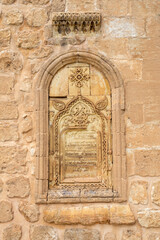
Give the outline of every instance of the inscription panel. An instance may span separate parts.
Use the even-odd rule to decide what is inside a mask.
[[[95,200],[87,198],[98,198],[102,194],[102,199],[104,196],[104,192],[106,192],[105,196],[111,196],[112,187],[111,176],[112,165],[111,136],[111,102],[110,89],[102,74],[91,65],[82,63],[77,63],[68,65],[58,73],[58,81],[63,84],[63,79],[65,79],[65,90],[67,94],[65,97],[61,91],[59,86],[56,91],[54,88],[55,84],[55,78],[51,83],[50,89],[49,110],[49,126],[50,130],[49,143],[50,147],[49,162],[50,160],[49,169],[50,176],[49,187],[53,192],[51,192],[52,197],[55,198],[55,202],[62,201],[63,198],[65,203],[68,197],[74,200],[70,202],[88,201],[92,202]],[[98,83],[100,87],[98,91],[95,91],[95,85]],[[86,193],[86,197],[84,196],[84,192]],[[68,91],[66,88],[68,85]]]

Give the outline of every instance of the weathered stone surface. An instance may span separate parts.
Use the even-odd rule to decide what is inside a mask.
[[[143,122],[143,104],[132,104],[128,106],[126,114],[128,118],[131,122],[131,123],[136,124],[142,124]]]
[[[19,205],[19,210],[20,212],[28,222],[37,222],[39,219],[39,215],[40,215],[39,211],[39,207],[36,205],[25,202],[21,202]]]
[[[26,92],[30,92],[30,91],[32,87],[32,80],[29,78],[23,78],[25,79],[21,82],[20,89],[21,91]]]
[[[0,217],[0,223],[3,223],[11,221],[13,218],[12,204],[10,202],[6,201],[0,201],[0,214],[1,212]]]
[[[101,7],[101,11],[103,11],[105,15],[110,16],[120,16],[118,17],[126,16],[128,12],[128,1],[126,0],[115,0],[114,3],[116,7],[114,9],[113,4],[113,2],[109,0],[102,0],[100,5]]]
[[[156,121],[158,119],[160,119],[160,111],[159,104],[145,104],[144,107],[144,118],[145,122]]]
[[[32,128],[32,121],[31,117],[26,115],[25,117],[24,115],[24,117],[20,123],[20,129],[21,133],[25,133],[29,132]]]
[[[35,9],[33,9],[29,10],[29,11],[26,17],[26,20],[29,26],[38,27],[43,26],[46,22],[47,24],[48,19],[48,15],[46,9],[42,8],[37,9],[36,7]]]
[[[58,46],[58,45],[63,46],[70,44],[71,45],[81,45],[86,39],[86,37],[82,35],[83,36],[79,36],[77,33],[76,35],[69,37],[65,36],[67,37],[58,36],[60,37],[54,37],[47,40],[47,43],[50,44]]]
[[[1,85],[0,90],[0,94],[7,95],[12,93],[13,92],[14,82],[14,77],[12,75],[0,74],[0,87]]]
[[[0,71],[3,72],[16,72],[22,70],[23,67],[22,62],[22,58],[19,53],[10,51],[1,51],[0,54]]]
[[[152,234],[148,234],[148,236],[147,240],[160,240],[160,233],[150,233]]]
[[[26,171],[26,153],[27,155],[26,149],[19,149],[16,147],[11,146],[5,147],[7,146],[2,147],[1,145],[0,150],[0,173],[25,173]]]
[[[156,16],[149,17],[147,18],[146,27],[146,31],[148,36],[151,37],[159,37],[160,35],[160,31],[159,27],[160,21],[160,16],[158,15]]]
[[[21,3],[26,4],[32,3],[32,4],[37,5],[40,4],[38,5],[43,5],[48,3],[50,1],[48,0],[21,0]]]
[[[4,20],[6,24],[11,25],[21,25],[19,24],[23,23],[23,15],[21,11],[20,13],[20,11],[16,9],[13,9],[4,13]]]
[[[12,4],[17,0],[1,0],[2,4]]]
[[[64,240],[74,240],[72,239],[77,240],[100,240],[100,234],[98,230],[81,229],[68,229],[66,230],[65,231],[64,236]]]
[[[148,183],[144,181],[135,181],[131,183],[130,188],[130,194],[129,198],[130,202],[132,202],[134,204],[147,204],[148,200],[148,192],[147,194],[148,187]]]
[[[84,0],[79,1],[75,0],[67,0],[66,3],[66,8],[68,12],[79,12],[83,11],[94,12],[96,9],[97,11],[97,5],[99,5],[97,1],[96,7],[94,3],[93,5],[93,2]]]
[[[58,240],[58,236],[54,228],[50,226],[44,226],[38,225],[40,226],[32,226],[30,230],[30,239],[33,240]]]
[[[138,220],[140,224],[143,227],[150,228],[154,227],[152,228],[160,228],[160,210],[152,209],[146,208],[148,209],[143,210],[138,212]]]
[[[31,54],[29,58],[34,59],[36,58],[39,59],[47,57],[54,51],[53,47],[49,46],[45,46],[43,47],[39,48],[41,49],[36,50]]]
[[[141,240],[142,239],[141,232],[137,230],[124,230],[123,233],[122,240]]]
[[[152,202],[160,206],[160,181],[153,183],[152,188],[151,194]]]
[[[97,223],[107,223],[109,219],[108,220],[109,216],[108,208],[106,207],[62,207],[58,209],[56,208],[47,207],[44,211],[44,220],[49,223],[54,222],[52,223],[59,224],[74,224],[91,225]]]
[[[17,119],[18,117],[18,113],[17,104],[14,102],[2,102],[1,100],[0,107],[0,119],[4,120],[8,120]]]
[[[129,18],[104,18],[104,23],[103,30],[102,30],[107,36],[108,37],[119,38],[132,37],[145,36],[145,21],[141,19],[141,20]]]
[[[10,225],[6,228],[4,229],[3,234],[3,240],[20,240],[22,235],[22,227],[19,225],[14,224]]]
[[[116,237],[114,233],[110,232],[109,232],[105,234],[104,239],[105,240],[116,240]]]
[[[135,219],[133,214],[129,206],[130,205],[112,205],[110,208],[110,223],[113,224],[126,224],[124,225],[128,224],[132,224],[135,223]]]
[[[11,39],[11,31],[7,28],[3,29],[1,29],[0,32],[0,47],[5,47],[9,46]]]
[[[51,12],[65,12],[65,5],[66,1],[64,0],[54,0],[49,8],[50,10],[51,8]]]
[[[15,197],[24,198],[28,196],[29,196],[30,192],[30,186],[29,179],[22,176],[18,177],[17,177],[10,179],[6,182],[7,188],[7,196],[11,198]]]
[[[33,31],[29,31],[26,30],[19,32],[18,37],[18,47],[26,49],[30,49],[35,48],[40,44],[40,38],[39,33]]]
[[[139,151],[136,151],[135,154],[135,172],[137,175],[144,176],[160,176],[160,166],[159,162],[160,158],[160,151],[158,150],[144,150]]]
[[[16,125],[0,124],[0,141],[4,142],[7,141],[14,141],[18,140],[19,136],[18,135],[18,129]]]
[[[0,192],[4,191],[3,190],[3,182],[1,178],[0,180]]]

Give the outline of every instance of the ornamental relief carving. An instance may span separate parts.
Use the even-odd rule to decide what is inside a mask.
[[[51,82],[49,96],[49,125],[50,131],[49,144],[50,148],[49,153],[49,189],[52,190],[49,197],[54,198],[56,202],[62,201],[67,198],[73,198],[77,201],[86,200],[90,197],[93,198],[91,201],[103,198],[105,196],[112,193],[112,182],[111,178],[112,162],[111,124],[111,95],[109,86],[101,73],[90,64],[76,63],[68,65],[58,73]],[[62,83],[63,88],[60,87]]]
[[[100,28],[101,22],[101,18],[100,13],[56,13],[55,15],[54,13],[52,20],[52,24],[54,28],[55,32],[57,32],[60,34],[65,35],[70,33],[71,32],[75,32],[75,33],[79,32],[84,33],[97,32]]]

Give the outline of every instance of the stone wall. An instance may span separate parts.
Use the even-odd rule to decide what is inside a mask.
[[[40,239],[67,240],[160,240],[160,111],[160,83],[159,79],[160,71],[160,4],[159,0],[58,0],[1,0],[0,7],[0,131],[0,239],[7,240],[36,240]],[[126,143],[127,166],[127,201],[122,203],[66,204],[35,204],[36,142],[35,96],[34,89],[39,72],[49,58],[57,56],[65,52],[78,49],[97,52],[112,62],[119,71],[123,79],[125,91],[125,111]],[[94,33],[86,34],[72,33],[65,36],[57,33],[53,34],[52,21],[52,12],[87,12],[92,11],[101,13],[102,19],[101,29]]]

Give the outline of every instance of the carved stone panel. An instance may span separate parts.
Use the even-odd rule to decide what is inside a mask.
[[[102,74],[96,68],[89,64],[83,63],[76,63],[67,65],[56,74],[51,83],[49,91],[49,163],[49,189],[48,200],[54,202],[86,202],[107,201],[103,199],[108,197],[113,197],[111,176],[112,164],[111,122],[111,94],[109,84]]]

